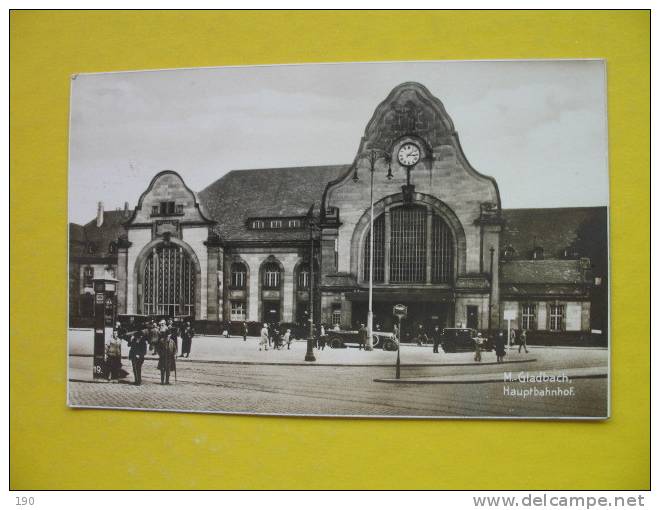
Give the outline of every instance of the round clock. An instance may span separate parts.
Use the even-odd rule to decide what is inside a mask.
[[[416,144],[409,142],[403,144],[400,148],[398,152],[398,160],[401,165],[408,167],[412,167],[419,161],[420,157],[420,149]]]

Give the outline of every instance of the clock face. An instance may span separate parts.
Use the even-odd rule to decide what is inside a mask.
[[[409,142],[402,145],[398,152],[398,159],[399,163],[405,166],[409,167],[415,165],[419,161],[420,157],[420,150],[418,146],[414,144]]]

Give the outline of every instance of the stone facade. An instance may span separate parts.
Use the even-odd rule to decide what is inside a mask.
[[[213,326],[230,320],[256,322],[274,319],[291,324],[308,318],[312,297],[316,320],[348,328],[365,321],[369,266],[366,257],[371,231],[371,200],[382,237],[378,239],[380,274],[374,285],[375,324],[392,327],[391,304],[408,303],[412,322],[483,329],[505,327],[509,318],[512,327],[522,327],[523,306],[534,329],[588,332],[592,326],[592,289],[607,276],[607,267],[589,265],[600,249],[607,253],[606,242],[584,243],[585,231],[580,225],[601,224],[600,211],[572,211],[569,217],[581,219],[563,232],[569,212],[561,212],[552,226],[541,225],[532,242],[526,232],[538,227],[525,223],[526,213],[503,210],[496,181],[474,169],[465,157],[452,121],[441,102],[419,83],[403,83],[374,110],[352,165],[230,172],[196,195],[175,171],[157,173],[130,216],[124,219],[116,237],[117,312],[142,315],[159,306],[170,315],[192,311],[196,321]],[[420,151],[419,161],[408,171],[397,157],[404,144],[414,144]],[[421,273],[409,281],[401,280],[394,269],[414,255]],[[407,237],[406,224],[396,223],[414,216],[419,228],[414,247]],[[73,287],[84,293],[82,266],[76,266]],[[546,242],[546,260],[537,260],[541,243]],[[530,214],[538,223],[548,215]],[[85,233],[75,228],[76,242]],[[412,255],[394,250],[417,249]]]

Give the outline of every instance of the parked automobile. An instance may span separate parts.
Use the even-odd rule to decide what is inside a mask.
[[[332,348],[345,348],[351,346],[359,346],[360,342],[360,335],[359,331],[353,330],[342,330],[338,331],[334,330],[327,331],[328,341],[328,345]],[[383,332],[379,331],[372,334],[373,340],[373,347],[382,349],[388,351],[396,351],[398,347],[398,341],[392,332]]]
[[[475,344],[478,334],[476,330],[468,328],[445,328],[442,330],[441,341],[441,346],[445,352],[474,351],[475,349]],[[481,351],[488,351],[492,350],[492,345],[489,339],[485,335],[481,339]]]

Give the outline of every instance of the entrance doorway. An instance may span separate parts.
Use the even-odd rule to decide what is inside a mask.
[[[263,321],[267,323],[280,323],[280,301],[263,301]]]
[[[478,306],[474,305],[467,305],[467,328],[478,329]]]
[[[401,322],[401,337],[404,342],[410,342],[416,334],[421,324],[428,335],[437,324],[441,328],[453,326],[453,303],[440,303],[431,301],[399,302],[380,301],[374,302],[373,309],[374,314],[373,323],[375,330],[380,324],[381,330],[391,332],[397,319],[391,314],[395,304],[402,304],[408,306],[408,316]],[[354,323],[366,323],[368,308],[368,303],[362,302],[354,302],[352,313]]]

